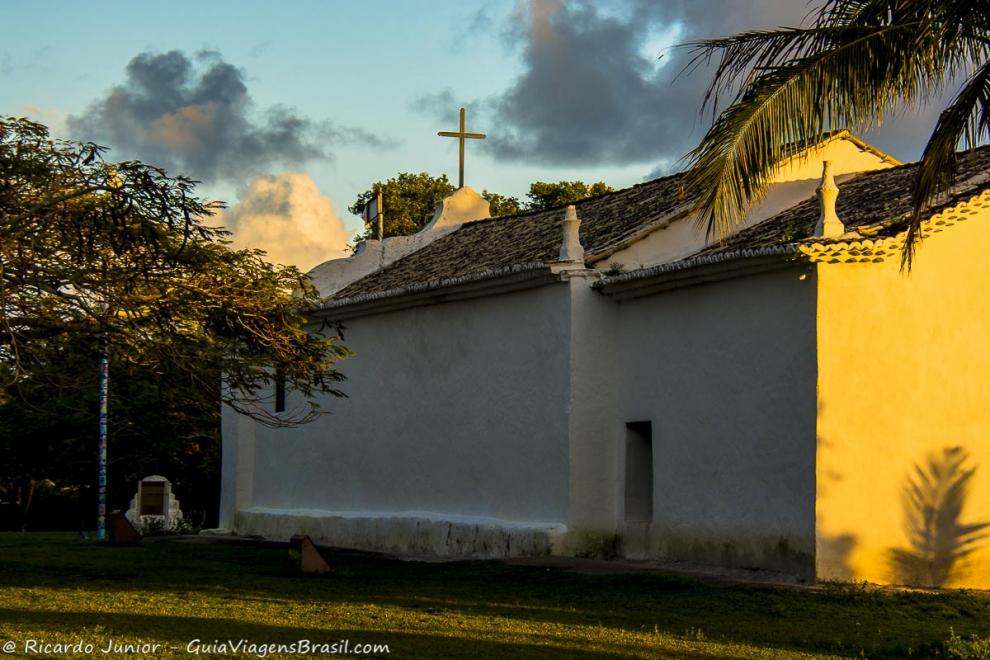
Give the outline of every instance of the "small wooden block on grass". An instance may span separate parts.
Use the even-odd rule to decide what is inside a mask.
[[[313,574],[313,573],[322,575],[330,572],[331,568],[327,561],[324,559],[309,536],[303,535],[297,535],[292,537],[290,542],[293,548],[299,553],[300,569],[302,573]]]
[[[110,545],[133,545],[141,542],[142,536],[134,527],[121,511],[117,510],[110,513],[108,517],[108,537]]]

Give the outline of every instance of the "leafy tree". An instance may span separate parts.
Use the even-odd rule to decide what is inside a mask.
[[[480,195],[490,203],[490,213],[493,217],[518,214],[522,208],[517,198],[503,195],[485,190]]]
[[[383,182],[376,182],[367,190],[360,194],[348,209],[352,214],[361,215],[367,203],[381,190],[385,210],[384,237],[414,234],[422,229],[432,217],[439,202],[455,190],[446,176],[434,177],[425,172],[420,174],[402,173]],[[600,181],[590,185],[580,181],[562,181],[557,183],[535,182],[530,186],[529,203],[523,206],[517,198],[485,190],[480,195],[490,203],[491,216],[511,215],[527,210],[538,210],[562,205],[588,197],[613,191],[611,187]],[[377,223],[373,223],[356,237],[356,241],[377,238]]]
[[[703,104],[718,115],[700,145],[689,155],[690,165],[685,181],[686,192],[697,196],[696,209],[711,230],[725,235],[742,217],[748,206],[765,194],[776,162],[800,150],[801,145],[822,139],[829,130],[848,127],[863,130],[878,125],[885,113],[905,110],[935,97],[960,75],[967,79],[941,114],[926,146],[915,177],[914,206],[903,259],[909,264],[924,210],[952,186],[956,165],[956,150],[960,142],[971,147],[990,134],[990,0],[827,0],[814,15],[811,26],[754,31],[692,43],[696,63],[717,60],[717,69]],[[719,112],[719,100],[727,95],[732,102]]]
[[[0,529],[90,529],[96,512],[96,446],[99,339],[90,336],[66,337],[46,343],[46,362],[6,390],[8,396],[0,408],[0,450],[5,458],[0,464]],[[109,508],[126,508],[139,479],[150,474],[165,474],[172,482],[186,518],[196,524],[215,526],[219,495],[219,387],[200,395],[182,365],[165,364],[154,372],[110,354]],[[215,384],[220,377],[215,365],[203,364]]]
[[[321,412],[312,397],[317,394],[340,395],[334,385],[343,378],[333,365],[348,353],[334,333],[307,332],[308,313],[319,300],[318,292],[296,268],[271,266],[257,250],[232,250],[226,246],[226,232],[203,221],[221,205],[196,198],[192,181],[135,161],[108,164],[101,146],[53,140],[44,126],[27,120],[0,117],[0,387],[16,383],[45,368],[53,345],[70,337],[104,338],[116,358],[159,373],[176,364],[188,380],[188,396],[218,391],[218,373],[224,373],[223,401],[267,424],[281,425],[306,422]],[[258,402],[258,394],[271,386],[278,372],[288,387],[304,394],[309,403],[282,416]]]
[[[409,173],[400,173],[387,181],[373,183],[370,189],[360,194],[348,210],[355,215],[362,215],[366,205],[381,191],[385,213],[384,230],[385,237],[415,234],[425,226],[434,214],[437,203],[453,192],[454,188],[445,175],[434,177],[425,172],[417,174]],[[360,238],[366,239],[377,238],[377,223],[371,223]]]
[[[538,181],[531,184],[530,189],[526,196],[530,199],[526,210],[540,210],[564,205],[579,201],[585,198],[602,194],[615,190],[603,182],[598,182],[589,185],[582,181],[562,181],[553,183]]]

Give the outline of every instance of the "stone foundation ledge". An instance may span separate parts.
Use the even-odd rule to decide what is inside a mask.
[[[272,540],[285,541],[297,534],[309,535],[317,544],[399,554],[447,557],[483,558],[529,557],[550,555],[556,543],[567,534],[567,526],[558,523],[518,522],[486,518],[418,512],[378,513],[275,509],[255,507],[238,511],[235,517],[235,532],[241,535],[257,535]]]

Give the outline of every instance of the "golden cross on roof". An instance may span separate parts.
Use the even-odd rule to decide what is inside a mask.
[[[438,132],[439,136],[459,138],[459,183],[458,188],[464,187],[464,167],[465,145],[465,139],[483,139],[487,136],[481,133],[469,133],[465,132],[465,107],[460,108],[460,126],[458,132],[442,131]]]

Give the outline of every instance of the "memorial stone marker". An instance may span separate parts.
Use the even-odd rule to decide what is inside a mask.
[[[139,481],[137,493],[131,501],[126,516],[137,528],[145,532],[155,529],[166,531],[174,530],[182,519],[182,513],[178,501],[172,492],[171,484],[165,477],[158,475],[151,475]]]

